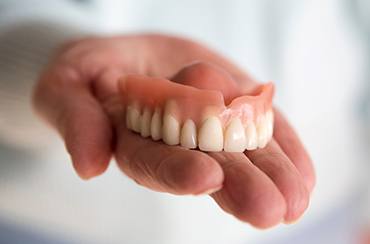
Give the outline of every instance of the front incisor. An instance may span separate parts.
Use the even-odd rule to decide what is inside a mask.
[[[188,119],[189,120],[186,120],[183,126],[181,131],[181,135],[180,140],[181,146],[191,149],[193,149],[197,147],[197,137],[196,126],[194,122],[192,120]]]
[[[223,147],[223,131],[221,123],[219,119],[215,116],[211,116],[204,121],[199,131],[198,136],[199,144],[199,148],[204,151],[222,151]]]
[[[243,125],[240,119],[239,118],[235,118],[230,121],[230,122],[225,131],[224,146],[224,150],[228,152],[242,152],[245,150],[246,144],[246,139]]]

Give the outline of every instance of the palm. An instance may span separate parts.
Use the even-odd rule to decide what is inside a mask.
[[[274,139],[263,149],[242,153],[206,153],[195,150],[188,150],[178,146],[170,146],[143,138],[127,130],[125,126],[123,112],[117,89],[117,78],[127,73],[137,73],[160,77],[171,77],[185,65],[194,61],[204,61],[213,63],[225,69],[237,81],[251,86],[256,83],[233,64],[209,50],[197,44],[174,38],[159,36],[136,36],[88,41],[83,47],[71,48],[64,56],[86,57],[73,59],[74,65],[85,72],[94,89],[94,94],[105,109],[113,125],[116,142],[114,152],[119,166],[126,174],[140,184],[155,190],[179,194],[198,194],[219,190],[211,195],[223,209],[240,219],[259,227],[266,227],[276,224],[282,220],[293,221],[301,215],[308,205],[309,194],[314,184],[314,174],[311,162],[298,138],[280,113],[276,111]],[[95,164],[92,175],[102,173],[106,167],[110,152],[106,140],[111,146],[112,136],[107,128],[111,126],[104,118],[87,121],[95,126],[75,133],[95,133],[94,138],[97,145],[90,146],[91,153],[105,163]],[[69,143],[64,135],[69,152],[74,151],[74,144]],[[80,166],[75,162],[81,160],[81,156],[73,161],[78,172]],[[96,131],[97,125],[103,129]],[[194,75],[208,75],[204,73]],[[84,56],[83,53],[92,53]]]

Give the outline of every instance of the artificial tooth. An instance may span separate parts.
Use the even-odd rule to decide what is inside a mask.
[[[180,143],[180,125],[176,118],[175,119],[174,115],[178,109],[175,101],[171,100],[168,100],[165,105],[163,116],[163,117],[162,138],[165,143],[169,145],[176,145]]]
[[[164,142],[169,145],[175,145],[179,144],[180,140],[180,125],[178,121],[170,114],[165,114],[163,118],[162,137]]]
[[[140,132],[140,113],[138,108],[136,107],[138,106],[129,106],[127,110],[128,122],[129,128],[135,131],[136,132]]]
[[[160,109],[157,108],[154,113],[151,120],[150,130],[152,139],[156,141],[161,139],[162,137],[162,122]]]
[[[141,135],[142,137],[146,137],[150,136],[151,132],[151,112],[149,108],[145,108],[143,113],[141,117],[141,126],[140,124],[141,130]]]
[[[258,147],[261,148],[265,147],[268,142],[269,138],[268,137],[268,128],[267,121],[265,115],[261,115],[257,121],[257,125],[258,143]]]
[[[230,121],[230,122],[225,131],[224,144],[224,150],[228,152],[243,152],[245,149],[246,143],[246,139],[245,135],[244,128],[240,119],[239,118],[235,118]]]
[[[198,134],[199,142],[199,148],[204,151],[222,151],[223,147],[223,132],[221,123],[219,119],[215,116],[211,116],[203,122]]]
[[[267,136],[268,134],[268,139],[271,139],[273,135],[274,119],[274,115],[272,109],[270,109],[270,110],[266,112],[266,118],[268,130]]]
[[[133,107],[128,106],[126,110],[126,126],[128,129],[132,129],[131,122],[130,124],[130,119],[131,115],[130,115],[132,108]]]
[[[257,149],[258,145],[258,140],[256,127],[254,123],[252,122],[251,122],[246,126],[245,130],[246,140],[246,149],[248,150],[252,150]]]
[[[181,146],[192,149],[197,147],[197,139],[196,126],[194,122],[192,120],[188,119],[189,120],[186,120],[182,128],[181,132],[180,143],[181,141]]]

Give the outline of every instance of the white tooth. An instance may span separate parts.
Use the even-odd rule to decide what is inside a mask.
[[[257,131],[254,123],[252,122],[247,125],[245,130],[246,140],[246,149],[249,150],[255,150],[258,146],[258,142]]]
[[[180,125],[178,121],[170,114],[164,114],[163,121],[162,134],[163,140],[166,144],[171,145],[175,145],[179,144],[180,140]]]
[[[132,108],[131,106],[128,106],[126,110],[126,126],[128,129],[132,129],[131,122],[130,124],[130,119],[131,115],[130,115]]]
[[[151,124],[150,128],[151,134],[152,139],[158,141],[156,140],[160,140],[162,137],[162,125],[161,114],[160,109],[157,108],[154,113],[151,120]]]
[[[151,112],[149,108],[145,108],[142,116],[141,117],[141,126],[140,124],[141,130],[141,135],[142,137],[146,137],[150,136],[151,132]]]
[[[166,144],[171,145],[176,145],[180,143],[180,125],[178,121],[174,116],[173,114],[177,111],[177,107],[176,102],[172,100],[168,100],[165,105],[163,116],[162,137],[163,140]]]
[[[181,146],[188,148],[196,148],[197,146],[197,136],[195,123],[191,120],[189,119],[187,120],[186,120],[182,128],[181,133],[180,142],[181,140]]]
[[[268,141],[268,127],[265,115],[260,115],[260,116],[257,120],[257,125],[258,143],[258,147],[261,148],[265,147]]]
[[[220,121],[217,117],[213,116],[205,120],[202,125],[200,129],[198,134],[199,142],[199,148],[204,151],[222,151],[223,147],[223,133],[222,126]]]
[[[272,109],[270,109],[270,110],[266,112],[266,118],[268,130],[268,140],[270,140],[271,139],[273,135],[274,121],[274,115]]]
[[[245,135],[244,128],[239,118],[235,118],[230,121],[230,122],[225,131],[224,144],[224,150],[228,152],[243,152],[245,149],[246,143],[246,139]]]
[[[139,110],[135,107],[129,106],[129,108],[127,110],[128,115],[126,115],[130,118],[128,118],[129,122],[128,121],[129,128],[135,131],[136,132],[140,132],[140,114]]]

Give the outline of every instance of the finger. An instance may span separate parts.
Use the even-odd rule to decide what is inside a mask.
[[[154,142],[148,138],[146,139],[128,130],[122,122],[118,132],[118,142],[116,152],[116,158],[119,166],[124,172],[138,183],[154,190],[176,194],[193,194],[197,195],[215,191],[222,187],[223,177],[223,171],[216,161],[204,153],[194,150],[190,150],[177,146],[169,146],[159,142]]]
[[[283,196],[268,176],[260,170],[242,153],[231,153],[222,152],[208,154],[219,162],[224,172],[225,177],[222,189],[211,195],[216,201],[225,211],[230,213],[243,221],[248,222],[254,226],[260,228],[267,228],[277,224],[282,221],[286,211],[286,205]]]
[[[275,115],[274,133],[274,137],[278,143],[281,148],[293,163],[300,173],[304,180],[306,185],[307,189],[311,192],[314,187],[316,179],[315,178],[315,173],[313,164],[308,154],[298,136],[279,110],[275,109],[274,113]]]
[[[65,142],[65,146],[71,157],[75,169],[79,176],[85,180],[103,173],[106,169],[110,160],[112,152],[111,148],[112,136],[111,126],[108,118],[100,105],[91,93],[87,82],[83,81],[73,70],[66,68],[44,75],[35,90],[34,97],[34,104],[37,111],[59,131]]]
[[[232,99],[239,95],[240,90],[237,83],[233,79],[226,71],[217,66],[210,63],[202,62],[195,62],[185,67],[178,72],[172,79],[177,82],[182,84],[195,87],[200,89],[213,90],[221,92],[223,96],[226,103],[230,103]]]
[[[265,148],[251,151],[246,151],[245,153],[254,165],[255,165],[271,179],[285,198],[287,209],[284,219],[287,222],[291,222],[299,218],[303,213],[307,207],[309,202],[309,194],[304,182],[297,169],[273,139]]]

